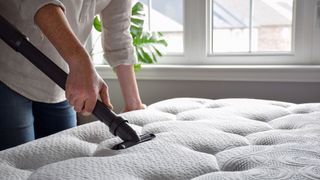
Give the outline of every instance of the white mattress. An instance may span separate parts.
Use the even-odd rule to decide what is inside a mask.
[[[121,114],[132,123],[132,127],[140,133],[155,133],[157,137],[153,140],[132,147],[128,149],[115,151],[109,149],[121,140],[109,134],[107,126],[99,122],[84,125],[10,149],[0,152],[0,179],[61,179],[65,180],[72,179],[174,179],[194,179],[198,180],[209,179],[320,179],[320,103],[296,104],[282,102],[250,99],[225,99],[215,100],[188,98],[179,98],[159,102],[151,105],[147,109]]]

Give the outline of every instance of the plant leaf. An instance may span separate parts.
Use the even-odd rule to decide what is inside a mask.
[[[141,64],[139,62],[138,64],[134,64],[134,71],[136,72],[140,72],[141,70]]]
[[[165,46],[167,46],[167,42],[163,39],[158,39],[158,36],[153,35],[155,34],[151,34],[148,32],[143,32],[140,37],[136,37],[135,41],[135,45],[140,46],[149,46],[153,45],[158,44]]]
[[[137,18],[131,18],[131,23],[132,23],[137,26],[139,27],[143,27],[144,21],[143,19]]]
[[[152,56],[152,58],[153,62],[157,62],[157,59],[155,53],[151,52]]]
[[[98,17],[99,16],[95,16],[93,24],[94,28],[99,32],[103,31],[102,30],[101,26],[101,22]]]
[[[160,58],[162,55],[162,53],[154,46],[152,46],[154,50],[157,54]]]
[[[138,27],[132,24],[130,27],[130,32],[133,39],[135,39],[141,34],[143,30],[142,27]],[[135,42],[134,43],[135,45]]]
[[[137,2],[132,8],[131,14],[131,18],[130,33],[132,37],[133,41],[133,46],[134,46],[137,57],[139,63],[134,65],[135,72],[139,72],[141,69],[141,63],[145,63],[150,64],[157,62],[157,56],[160,57],[163,55],[158,48],[160,46],[166,46],[168,45],[167,41],[163,38],[163,34],[160,32],[149,32],[144,30],[144,19],[145,17],[144,6],[141,2]],[[93,25],[96,30],[100,32],[102,31],[102,24],[97,15],[94,19]]]
[[[142,54],[145,61],[145,63],[152,64],[153,62],[152,58],[150,57],[149,53],[146,52],[142,46],[141,48],[139,48]]]
[[[142,16],[140,15],[144,16],[144,7],[142,3],[141,2],[137,2],[132,8],[132,16]]]
[[[139,62],[147,63],[147,62],[143,56],[143,55],[140,49],[142,48],[136,47],[136,51],[137,57]]]

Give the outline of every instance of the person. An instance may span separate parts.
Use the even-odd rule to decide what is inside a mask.
[[[91,61],[90,56],[85,49],[84,45],[90,34],[94,16],[99,13],[103,24],[102,42],[106,58],[117,74],[125,104],[124,111],[136,110],[146,108],[140,98],[133,67],[136,62],[132,41],[129,30],[130,26],[131,6],[131,0],[98,0],[94,1],[82,0],[39,0],[29,1],[25,0],[15,1],[0,0],[0,14],[30,39],[32,43],[64,70],[69,73],[66,84],[66,91],[64,91],[35,67],[27,60],[4,43],[0,41],[0,145],[0,150],[2,150],[76,126],[76,118],[75,111],[87,115],[91,113],[95,105],[97,98],[101,98],[102,102],[110,108],[112,108],[108,92],[108,86],[97,73]]]

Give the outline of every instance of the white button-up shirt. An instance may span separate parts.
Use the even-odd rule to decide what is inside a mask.
[[[60,6],[64,11],[70,25],[79,40],[84,44],[88,38],[92,28],[93,19],[96,14],[100,14],[103,24],[102,43],[106,58],[112,67],[122,64],[134,64],[136,61],[132,44],[132,39],[129,31],[131,12],[131,0],[8,0],[0,0],[0,14],[19,29],[24,34],[30,39],[30,42],[51,59],[61,68],[68,72],[68,65],[62,58],[54,47],[49,41],[41,32],[34,22],[34,17],[37,11],[42,7],[48,4],[54,4]],[[64,91],[20,54],[13,50],[0,39],[0,80],[13,90],[26,97],[32,100],[40,102],[53,103],[60,102],[66,99]]]

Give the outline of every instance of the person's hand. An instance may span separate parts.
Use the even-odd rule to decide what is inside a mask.
[[[34,19],[36,24],[37,24],[43,33],[50,41],[54,46],[62,57],[68,63],[70,72],[69,73],[66,84],[66,96],[72,106],[73,105],[75,110],[86,115],[90,114],[93,110],[96,104],[97,98],[101,98],[102,102],[110,108],[112,108],[108,94],[108,88],[106,84],[99,75],[98,75],[90,61],[90,57],[70,26],[62,8],[51,3],[40,8],[37,12]]]
[[[111,105],[108,93],[108,86],[99,75],[98,75],[90,61],[91,60],[77,60],[77,61],[70,63],[69,66],[70,71],[67,79],[66,86],[66,96],[72,106],[74,106],[75,111],[80,112],[84,115],[90,115],[94,108],[97,100],[100,97],[103,103],[107,105],[111,110],[113,105]]]
[[[136,110],[145,109],[146,109],[147,106],[144,104],[140,103],[136,104],[132,103],[131,104],[127,104],[124,109],[123,112],[127,112]]]
[[[137,82],[135,76],[134,69],[132,65],[128,65],[122,64],[124,65],[119,65],[115,67],[116,74],[117,74],[121,89],[124,98],[125,106],[123,112],[133,111],[134,110],[145,109],[146,105],[142,103],[139,93]]]

